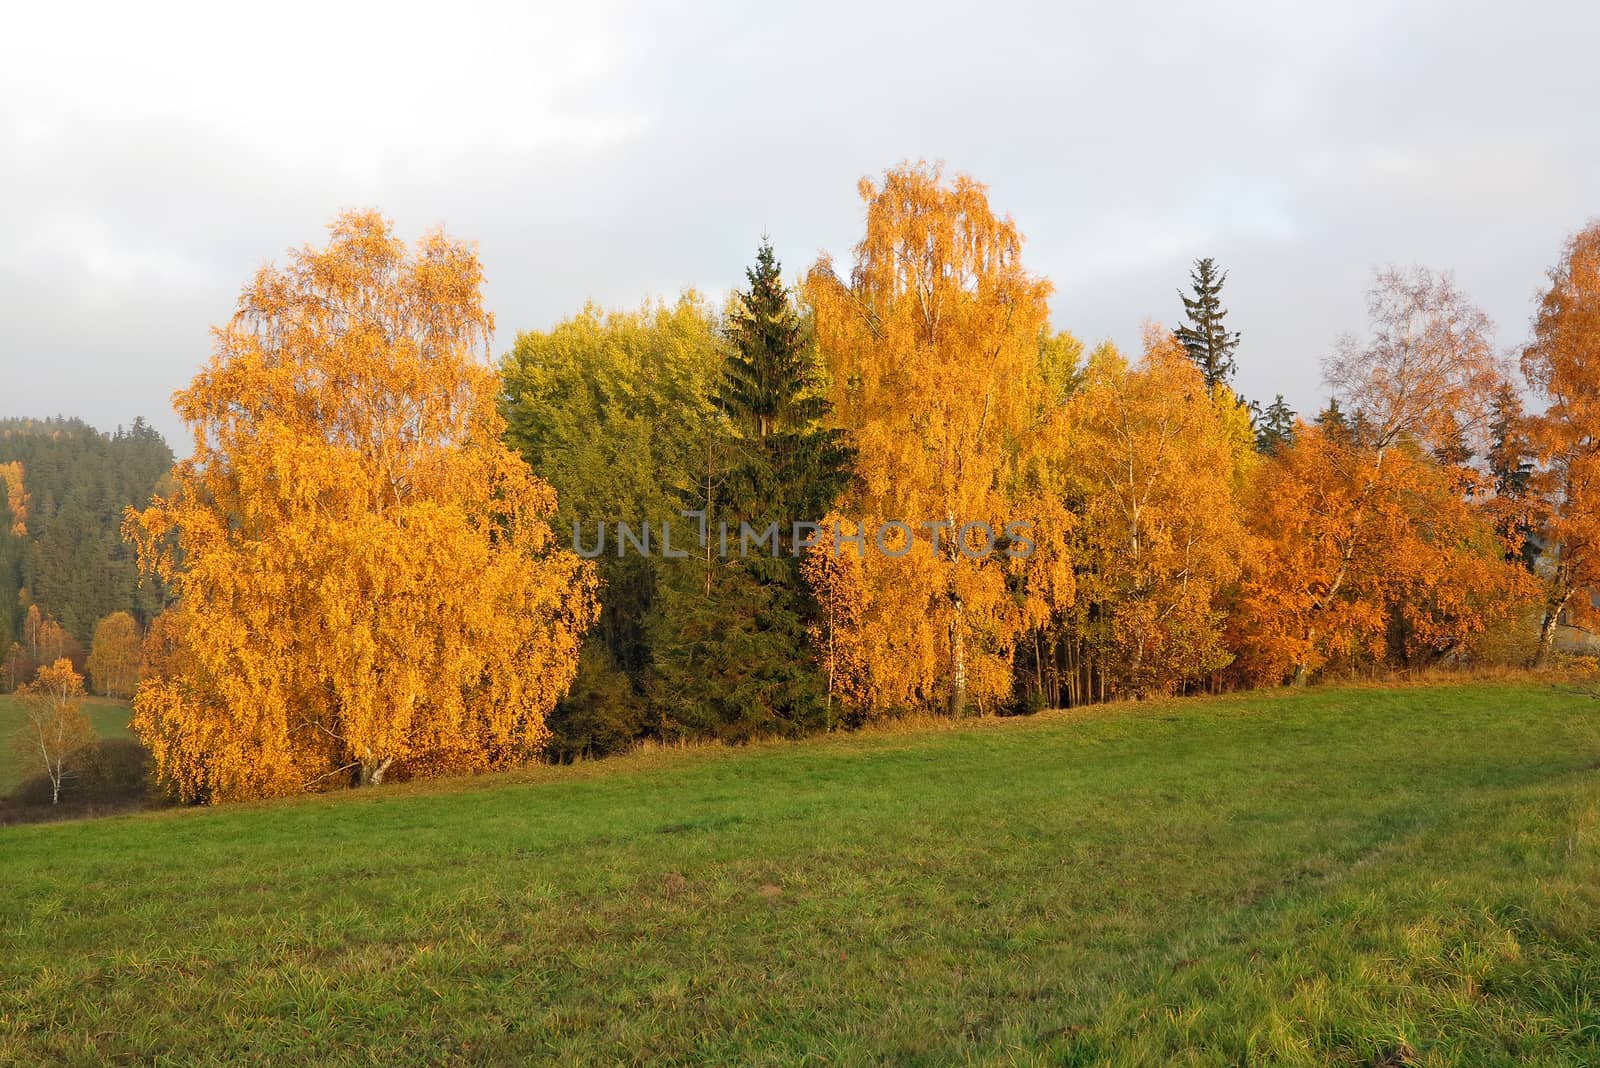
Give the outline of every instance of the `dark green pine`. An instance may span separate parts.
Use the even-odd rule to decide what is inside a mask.
[[[1257,428],[1257,450],[1265,454],[1272,454],[1293,444],[1296,413],[1286,402],[1280,392],[1260,417]]]
[[[1191,359],[1202,372],[1208,389],[1231,382],[1236,366],[1234,354],[1241,337],[1240,332],[1227,330],[1225,322],[1228,313],[1221,303],[1221,292],[1228,275],[1219,270],[1213,258],[1206,257],[1197,260],[1191,275],[1192,297],[1179,292],[1185,309],[1186,322],[1174,332]]]

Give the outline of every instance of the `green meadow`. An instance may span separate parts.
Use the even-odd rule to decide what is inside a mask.
[[[1576,686],[1529,682],[1287,691],[920,726],[746,747],[647,751],[605,762],[263,803],[0,829],[0,1063],[619,1064],[1596,1065],[1600,1052],[1600,701]]]

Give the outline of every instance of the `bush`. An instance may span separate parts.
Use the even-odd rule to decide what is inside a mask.
[[[75,752],[68,763],[69,774],[59,804],[51,804],[51,782],[43,773],[24,779],[0,805],[0,824],[107,814],[146,807],[154,802],[150,773],[151,765],[149,752],[131,737],[100,740]]]

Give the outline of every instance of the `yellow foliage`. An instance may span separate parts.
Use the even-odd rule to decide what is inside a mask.
[[[20,537],[26,536],[29,505],[29,498],[25,488],[23,465],[19,460],[0,464],[0,489],[4,490],[3,498],[10,515],[10,531],[13,536]]]
[[[1147,327],[1143,360],[1133,369],[1110,347],[1098,351],[1064,414],[1066,490],[1079,504],[1077,629],[1089,635],[1111,692],[1135,695],[1170,692],[1227,664],[1232,657],[1223,641],[1225,614],[1221,599],[1239,574],[1245,532],[1234,490],[1255,454],[1241,439],[1250,423],[1225,385],[1208,393],[1200,373],[1171,334]]]
[[[836,277],[826,257],[809,272],[803,290],[815,313],[817,343],[826,368],[832,412],[857,452],[857,486],[841,509],[853,533],[863,526],[869,543],[888,520],[909,523],[916,543],[901,556],[876,548],[840,547],[853,561],[847,568],[810,567],[813,580],[848,579],[850,612],[836,612],[835,648],[850,651],[832,664],[851,676],[844,689],[875,708],[945,706],[959,715],[969,698],[990,706],[1009,691],[1011,646],[1046,594],[1070,598],[1070,573],[1058,568],[1054,585],[1035,573],[1062,555],[1048,550],[1025,562],[996,551],[978,560],[959,551],[960,532],[967,524],[984,523],[999,536],[1014,522],[1033,523],[1032,539],[1056,547],[1063,522],[1058,500],[1024,498],[1028,480],[1016,476],[1038,435],[1041,412],[1050,407],[1077,355],[1070,342],[1052,340],[1047,332],[1049,283],[1025,270],[1021,261],[1022,238],[1014,223],[991,212],[984,187],[964,175],[947,182],[938,168],[920,164],[891,170],[880,187],[863,179],[868,224],[848,283]],[[825,606],[848,598],[825,589],[818,592]]]
[[[101,620],[94,631],[87,667],[95,689],[99,693],[116,697],[131,697],[138,681],[142,655],[142,637],[137,623],[129,612],[119,610]]]
[[[83,680],[68,659],[61,658],[42,665],[32,681],[18,690],[24,718],[13,740],[15,750],[25,763],[44,772],[52,786],[52,804],[59,801],[70,763],[83,749],[94,742],[95,734],[82,710]]]
[[[486,359],[493,321],[480,304],[481,267],[472,248],[433,231],[410,253],[376,213],[348,213],[333,225],[329,247],[296,251],[285,268],[266,267],[244,288],[236,317],[216,332],[215,355],[175,404],[194,434],[194,452],[173,470],[175,490],[126,520],[144,567],[168,579],[178,598],[149,636],[149,673],[135,696],[134,727],[153,753],[159,778],[182,798],[213,801],[278,794],[351,781],[378,782],[391,767],[411,774],[506,765],[536,752],[546,736],[545,717],[574,676],[579,640],[597,611],[592,569],[558,544],[546,520],[555,508],[555,493],[502,444],[496,378]]]

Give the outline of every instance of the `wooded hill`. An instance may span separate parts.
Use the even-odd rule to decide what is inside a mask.
[[[119,533],[125,508],[144,505],[173,464],[173,453],[159,433],[139,418],[131,426],[104,433],[75,418],[41,419],[0,419],[0,652],[22,639],[29,606],[38,605],[41,615],[59,620],[77,647],[88,647],[97,622],[116,611],[129,611],[143,626],[160,610],[163,595],[160,582],[146,582],[141,588],[134,550]]]

